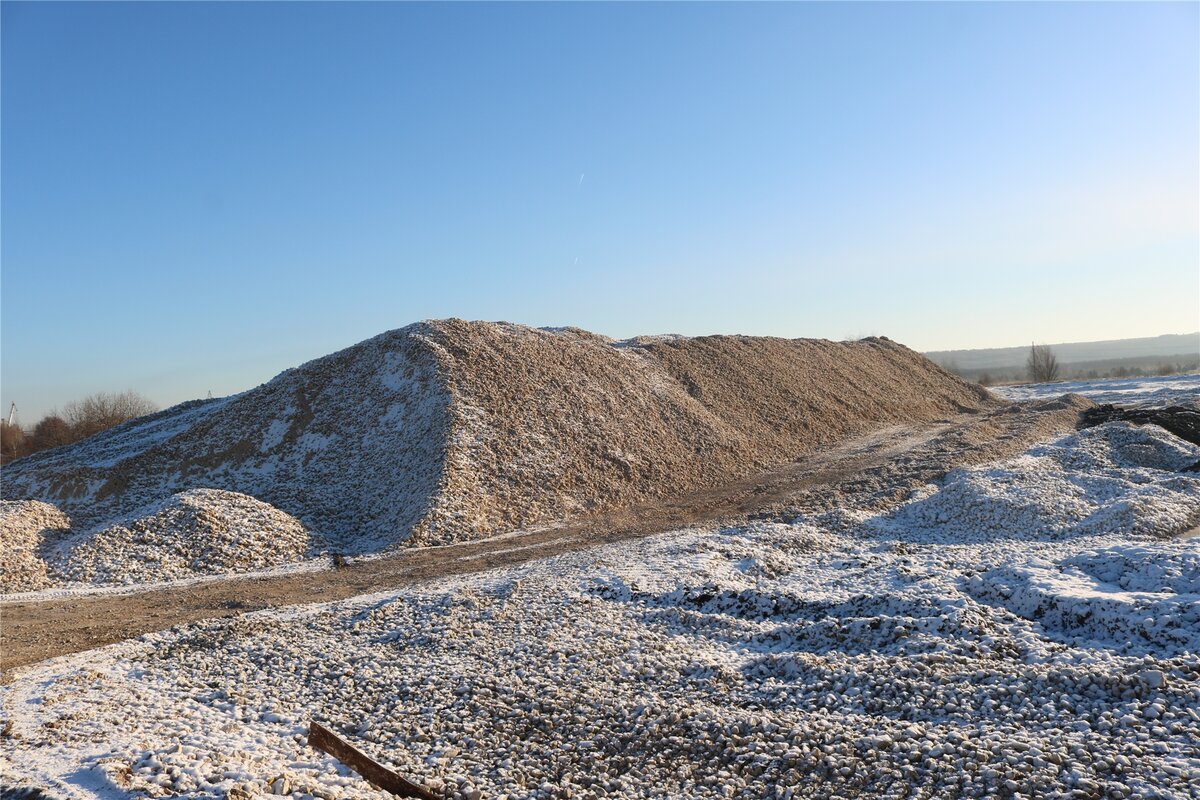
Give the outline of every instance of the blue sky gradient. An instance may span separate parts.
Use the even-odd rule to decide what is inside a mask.
[[[2,401],[16,401],[27,424],[54,406],[99,390],[137,389],[161,404],[244,390],[291,366],[417,319],[451,316],[582,327],[610,335],[735,333],[842,338],[879,332],[922,350],[1145,336],[1200,329],[1200,17],[1198,4],[625,4],[3,3],[2,14]]]

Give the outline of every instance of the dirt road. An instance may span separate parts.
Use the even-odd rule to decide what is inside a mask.
[[[1023,449],[1030,441],[1045,435],[1045,422],[1022,428],[1019,414],[1002,421],[1005,435],[991,436],[997,418],[992,415],[964,415],[958,418],[906,428],[886,429],[757,475],[677,498],[617,511],[514,537],[434,548],[416,548],[326,571],[247,578],[221,579],[181,587],[153,589],[132,594],[80,596],[33,602],[0,603],[0,671],[79,651],[206,618],[227,617],[268,607],[331,601],[443,577],[517,564],[591,546],[649,535],[682,527],[733,522],[781,508],[807,492],[862,481],[890,464],[903,465],[904,474],[924,481],[960,463],[979,460],[983,452],[994,458]],[[988,444],[963,447],[964,432],[980,428],[982,423],[989,426]],[[1052,426],[1064,430],[1074,417],[1064,413]],[[920,468],[914,473],[917,452],[925,452]],[[952,443],[939,449],[933,442]]]

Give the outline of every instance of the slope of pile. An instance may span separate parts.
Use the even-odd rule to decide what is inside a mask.
[[[247,495],[218,490],[195,489],[174,495],[167,500],[136,512],[131,517],[75,536],[64,542],[48,557],[54,577],[79,582],[110,584],[159,581],[205,575],[266,569],[302,559],[309,547],[309,535],[297,519]]]
[[[40,552],[48,537],[63,533],[71,527],[69,518],[52,505],[37,501],[0,501],[0,560],[0,592],[6,593],[38,590],[50,585],[46,564],[41,557]]]
[[[298,518],[309,530],[335,537],[354,534],[366,548],[402,538],[423,516],[438,487],[449,400],[431,350],[422,340],[429,326],[418,324],[382,335],[288,371],[249,392],[219,400],[185,404],[150,417],[135,420],[71,446],[42,452],[3,467],[5,497],[43,499],[69,513],[79,531],[114,522],[188,489],[211,488],[247,494]]]
[[[251,495],[297,518],[307,529],[349,550],[368,550],[402,541],[440,543],[472,538],[710,485],[802,454],[840,438],[894,423],[928,420],[1000,404],[982,390],[945,372],[907,348],[882,338],[843,343],[739,337],[659,337],[617,342],[576,329],[537,330],[518,325],[447,320],[412,324],[286,372],[261,387],[224,400],[188,404],[130,423],[73,446],[19,460],[4,468],[5,496],[51,501],[85,528],[105,524],[187,489],[214,488]]]
[[[433,336],[452,396],[452,435],[447,444],[445,490],[417,535],[426,542],[447,542],[698,488],[798,457],[825,444],[889,424],[929,420],[1000,404],[984,391],[945,372],[911,350],[882,338],[842,343],[750,337],[657,337],[617,342],[577,329],[535,330],[523,326],[449,321],[438,323],[438,334]]]
[[[759,463],[793,458],[798,444],[807,451],[885,423],[921,420],[978,410],[987,404],[988,393],[977,385],[947,380],[947,373],[917,353],[883,338],[873,337],[853,342],[735,336],[709,336],[648,344],[647,350],[685,390],[708,410],[737,429],[747,441],[755,443],[753,456]]]

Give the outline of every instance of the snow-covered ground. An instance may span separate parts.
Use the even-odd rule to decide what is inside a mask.
[[[1200,398],[1200,374],[1189,374],[1160,377],[1147,377],[1077,381],[992,387],[991,391],[995,394],[1010,400],[1032,400],[1058,396],[1069,393],[1081,394],[1097,403],[1159,407],[1190,402],[1197,402]]]
[[[865,511],[849,494],[837,510],[719,530],[683,531],[583,551],[512,568],[337,603],[262,612],[189,626],[26,668],[0,689],[6,726],[0,742],[0,784],[40,786],[52,796],[96,798],[130,796],[246,797],[269,792],[317,797],[387,798],[304,742],[308,719],[324,721],[397,770],[452,797],[488,797],[1195,797],[1200,783],[1200,555],[1196,541],[1172,536],[1200,520],[1200,475],[1175,471],[1200,457],[1200,449],[1153,427],[1114,422],[1046,442],[1011,460],[960,469],[882,513]]]

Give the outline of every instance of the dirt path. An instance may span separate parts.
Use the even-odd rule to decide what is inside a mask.
[[[513,565],[595,545],[635,538],[690,525],[732,522],[775,509],[808,490],[858,480],[888,463],[907,464],[912,453],[936,438],[950,438],[982,420],[979,415],[965,415],[955,419],[906,428],[889,428],[752,477],[680,497],[596,516],[557,527],[506,538],[434,548],[415,548],[384,557],[325,571],[252,578],[233,578],[129,594],[80,596],[33,602],[21,601],[0,604],[0,671],[83,650],[206,618],[228,617],[262,608],[331,601],[442,577]],[[1025,447],[1028,436],[1006,435],[1006,451]],[[939,472],[968,459],[957,449],[949,460],[936,463]]]

